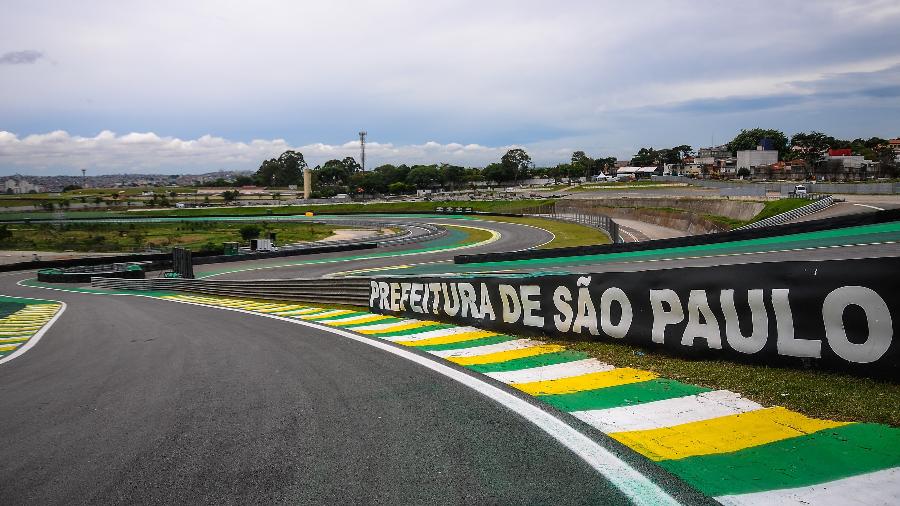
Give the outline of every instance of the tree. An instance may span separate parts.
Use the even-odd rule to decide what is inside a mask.
[[[68,185],[64,187],[63,186],[62,192],[68,192],[82,189],[82,187],[78,185]]]
[[[630,162],[632,166],[655,166],[659,163],[660,153],[652,147],[648,148],[641,148],[636,155],[632,158]]]
[[[369,193],[367,194],[383,193],[387,191],[387,186],[384,182],[384,178],[381,173],[374,171],[367,171],[365,172],[357,172],[351,176],[350,186],[356,189],[356,191],[363,190],[359,193]]]
[[[465,182],[466,178],[466,171],[463,167],[449,164],[442,164],[440,170],[440,178],[443,185],[450,188],[455,189],[457,185]]]
[[[414,186],[419,189],[429,189],[440,184],[440,173],[436,166],[432,165],[428,166],[414,166],[409,172],[406,179],[406,183]]]
[[[593,160],[586,155],[584,151],[575,151],[572,155],[571,160],[571,164],[574,171],[588,178],[592,175]]]
[[[345,168],[350,175],[361,170],[361,168],[354,158],[348,156],[343,159],[342,162]]]
[[[522,148],[515,148],[507,151],[501,159],[501,164],[505,170],[511,173],[513,176],[504,180],[512,179],[517,181],[521,177],[526,177],[530,168],[534,165],[529,155]]]
[[[240,194],[238,190],[228,190],[222,193],[223,200],[227,203],[233,202],[237,199]]]
[[[750,177],[751,173],[750,169],[746,168],[747,167],[741,167],[737,172],[737,176],[742,177]]]
[[[814,131],[808,134],[803,132],[795,134],[791,139],[791,150],[799,154],[806,164],[807,178],[812,173],[816,173],[819,166],[823,158],[823,153],[828,149],[833,139],[825,134],[817,131]]]
[[[328,186],[345,186],[349,183],[350,172],[341,160],[333,159],[324,163],[321,168],[316,171],[317,179],[320,184]]]
[[[0,242],[6,241],[12,237],[12,231],[9,230],[7,225],[0,225]]]
[[[389,192],[393,194],[401,194],[411,192],[416,188],[404,182],[393,182],[388,187]]]
[[[291,150],[283,152],[277,159],[271,159],[263,161],[260,167],[255,174],[256,183],[263,186],[285,186],[297,184],[302,184],[303,174],[303,169],[308,168],[302,153]]]
[[[483,179],[487,181],[491,181],[500,184],[507,181],[513,180],[515,176],[515,169],[511,166],[500,163],[491,163],[482,170]]]
[[[262,231],[260,227],[256,225],[245,225],[239,228],[239,232],[243,240],[247,241],[258,238]]]
[[[750,130],[742,129],[738,135],[727,144],[729,150],[733,152],[744,150],[755,150],[757,146],[763,138],[768,138],[772,140],[775,148],[779,153],[779,159],[783,159],[788,150],[788,140],[785,134],[779,130],[755,128]]]

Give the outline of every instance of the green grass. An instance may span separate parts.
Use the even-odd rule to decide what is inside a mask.
[[[832,372],[774,367],[710,360],[691,360],[624,344],[589,341],[551,341],[566,346],[569,350],[581,351],[618,367],[632,367],[657,372],[663,377],[713,389],[726,389],[737,392],[763,405],[780,405],[814,417],[836,420],[882,423],[900,427],[900,384]]]
[[[799,208],[812,203],[812,200],[792,198],[788,198],[765,202],[765,207],[751,220],[747,223],[752,223],[783,213]]]
[[[221,247],[222,242],[236,241],[243,242],[238,229],[251,223],[220,222],[177,222],[173,223],[69,223],[61,225],[41,224],[15,224],[6,226],[12,236],[0,242],[0,249],[10,250],[120,252],[146,247],[167,248],[179,246],[198,250],[208,246]],[[276,232],[278,244],[322,239],[331,236],[334,230],[341,227],[315,223],[259,223],[259,228],[266,232]]]
[[[542,249],[609,244],[612,240],[604,233],[591,227],[574,223],[543,218],[525,217],[499,217],[491,216],[483,219],[528,225],[543,229],[553,233],[555,238],[550,242],[538,248]]]
[[[464,227],[458,226],[446,225],[445,228],[457,230],[464,234],[464,238],[459,242],[462,244],[476,244],[490,239],[494,236],[490,231],[485,229]]]

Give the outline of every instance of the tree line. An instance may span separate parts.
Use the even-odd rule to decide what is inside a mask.
[[[516,148],[507,151],[498,162],[491,163],[483,168],[465,167],[448,163],[434,164],[384,164],[364,173],[353,157],[329,160],[312,168],[314,197],[328,197],[341,193],[364,194],[408,193],[423,189],[436,189],[455,190],[469,188],[479,183],[498,184],[513,183],[532,178],[547,178],[558,182],[613,173],[617,162],[616,156],[591,158],[583,151],[575,151],[568,162],[549,167],[536,167],[530,156],[524,149]],[[815,168],[823,159],[822,153],[829,149],[850,149],[853,153],[881,163],[888,175],[897,175],[895,156],[887,140],[877,137],[849,140],[832,137],[820,132],[799,132],[790,137],[775,129],[754,128],[741,130],[725,147],[733,154],[737,151],[754,149],[764,139],[768,139],[779,154],[779,160],[803,159],[808,167]],[[271,187],[303,186],[303,170],[309,167],[302,153],[289,149],[278,157],[263,161],[258,170],[251,176],[240,176],[233,181],[217,180],[208,186],[233,186],[256,185]],[[661,166],[665,164],[683,164],[695,154],[693,148],[687,144],[666,148],[641,147],[628,164],[636,166]]]

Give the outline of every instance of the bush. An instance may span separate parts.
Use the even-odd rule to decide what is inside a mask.
[[[261,232],[261,228],[255,225],[245,225],[240,228],[239,232],[243,240],[249,240],[259,238]]]

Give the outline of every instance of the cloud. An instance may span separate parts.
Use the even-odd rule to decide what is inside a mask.
[[[33,64],[44,56],[42,52],[31,50],[8,52],[0,56],[0,65],[5,64],[11,65],[24,64]]]
[[[75,173],[82,168],[95,172],[171,172],[184,173],[214,170],[252,170],[257,168],[264,159],[275,157],[289,149],[300,151],[312,167],[329,159],[360,155],[358,142],[350,141],[340,144],[315,143],[306,145],[292,145],[283,139],[257,139],[246,143],[208,135],[189,140],[162,136],[149,132],[118,135],[106,129],[93,137],[72,135],[65,131],[57,131],[20,137],[8,131],[0,131],[0,170],[9,172],[50,173]],[[473,144],[427,142],[420,144],[398,145],[374,141],[366,144],[367,167],[371,168],[384,163],[452,163],[477,166],[496,161],[512,146],[492,147]],[[552,154],[547,150],[540,149],[534,153]]]

